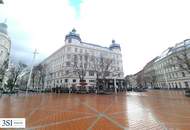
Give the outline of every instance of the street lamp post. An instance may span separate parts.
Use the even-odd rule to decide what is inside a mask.
[[[117,87],[116,80],[116,76],[114,79],[114,86],[115,92],[117,95]]]
[[[118,87],[116,81],[117,83],[117,77],[118,73],[117,72],[114,76],[113,74],[114,80],[114,86],[115,94],[117,94],[117,89]]]
[[[31,66],[31,68],[28,81],[27,83],[26,94],[28,94],[28,89],[30,86],[31,78],[32,74],[33,66],[36,56],[38,53],[36,49],[35,50],[33,54],[33,58]]]

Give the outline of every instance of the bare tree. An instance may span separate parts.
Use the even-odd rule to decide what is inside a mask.
[[[27,65],[21,62],[19,62],[19,63],[11,67],[9,71],[9,75],[7,83],[7,86],[10,91],[12,91],[16,85],[16,83],[18,79],[19,76],[23,70],[23,69],[27,67]]]
[[[44,64],[40,64],[37,66],[38,70],[37,68],[39,75],[39,86],[41,83],[43,89],[45,81],[46,71],[46,67],[48,67]]]
[[[139,87],[143,87],[144,82],[145,84],[144,75],[144,71],[143,70],[139,72],[138,71],[136,79],[137,83],[138,88]]]
[[[71,63],[67,62],[66,65],[67,66],[69,67],[70,65],[72,69],[72,71],[70,71],[70,73],[78,76],[80,80],[80,81],[84,81],[85,79],[86,74],[89,69],[89,54],[85,53],[86,54],[73,55],[71,61]]]
[[[112,64],[112,59],[108,58],[105,57],[101,55],[100,57],[92,56],[94,55],[90,55],[87,53],[83,53],[85,54],[73,55],[72,57],[70,61],[71,62],[66,62],[66,67],[71,67],[69,74],[73,74],[78,76],[80,80],[80,81],[84,81],[87,72],[91,72],[95,74],[96,76],[96,84],[98,87],[101,83],[104,87],[106,84],[106,79],[110,74],[114,72],[114,70]]]
[[[130,82],[132,82],[129,75],[128,74],[125,78],[125,82],[127,86],[132,87],[132,83]]]
[[[35,82],[37,79],[38,72],[37,68],[38,70],[37,66],[34,66],[33,69],[31,79],[32,77],[32,85],[33,89],[35,86]]]
[[[1,67],[0,65],[0,83],[4,82],[3,81],[6,70],[8,68],[8,64],[9,60],[7,60],[9,59],[5,60],[3,64],[2,65]]]
[[[188,49],[189,44],[185,44],[187,40],[189,40],[188,38],[186,41],[185,39],[183,46],[182,45],[182,50],[178,51],[176,49],[174,56],[177,63],[177,66],[181,69],[189,73],[190,75],[190,58],[188,56],[189,51],[188,53],[189,49],[189,47]]]
[[[154,86],[157,80],[157,78],[155,70],[154,69],[149,72],[145,74],[144,74],[143,78],[145,86],[149,83],[151,86],[156,87]]]
[[[43,89],[44,86],[46,74],[46,67],[48,67],[44,64],[39,64],[36,66],[34,66],[32,74],[32,84],[34,89],[35,85],[39,87],[40,85]]]
[[[112,74],[117,70],[115,70],[112,63],[113,63],[113,60],[110,58],[105,57],[101,55],[102,56],[98,57],[92,56],[91,62],[90,64],[90,68],[96,75],[96,85],[97,87],[101,86],[106,87],[107,81],[107,77],[109,77],[111,73]]]

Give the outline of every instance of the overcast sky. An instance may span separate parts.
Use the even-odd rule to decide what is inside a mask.
[[[114,38],[121,46],[123,58],[124,74],[133,74],[141,70],[146,63],[163,52],[167,48],[190,37],[190,18],[189,16],[190,10],[189,6],[190,2],[189,0],[4,0],[5,5],[0,5],[0,21],[4,21],[7,17],[8,31],[12,41],[12,57],[17,57],[18,60],[26,60],[31,63],[32,53],[36,47],[38,51],[37,61],[42,60],[59,48],[64,45],[64,37],[74,26],[80,35],[83,41],[98,44],[104,46],[109,46]]]

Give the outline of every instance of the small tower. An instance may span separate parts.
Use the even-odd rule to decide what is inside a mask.
[[[2,23],[0,23],[0,32],[6,34],[7,36],[7,31],[8,25],[7,27],[6,21]]]
[[[121,50],[120,45],[115,42],[115,40],[112,40],[112,43],[109,48],[111,48],[109,49],[116,52],[120,52]]]
[[[76,29],[73,28],[71,32],[65,36],[65,42],[66,44],[73,43],[81,43],[81,39],[79,34],[76,33]]]

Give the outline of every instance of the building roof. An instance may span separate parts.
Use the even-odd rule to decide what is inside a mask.
[[[167,48],[167,49],[163,51],[157,60],[155,60],[155,62],[159,61],[164,58],[170,55],[170,54],[174,54],[172,53],[177,52],[186,48],[190,48],[190,39],[187,39],[179,43],[175,44],[175,46]]]
[[[112,49],[116,48],[121,49],[120,46],[120,44],[115,43],[115,40],[112,40],[112,43],[109,48]]]
[[[115,48],[117,48],[121,49],[120,45],[116,43],[115,44],[115,40],[112,40],[112,45],[111,43],[110,47],[105,47],[95,44],[84,42],[82,42],[82,41],[79,34],[76,33],[76,29],[74,27],[71,32],[65,36],[65,40],[69,38],[73,39],[71,38],[79,40],[81,43],[92,46],[97,47],[98,47],[106,49],[111,50]]]
[[[110,49],[107,47],[105,47],[95,44],[85,42],[81,42],[84,44],[96,47],[104,48],[105,49]]]
[[[76,33],[76,29],[74,27],[71,32],[65,36],[65,40],[69,38],[77,39],[78,40],[81,42],[82,41],[79,34]]]

